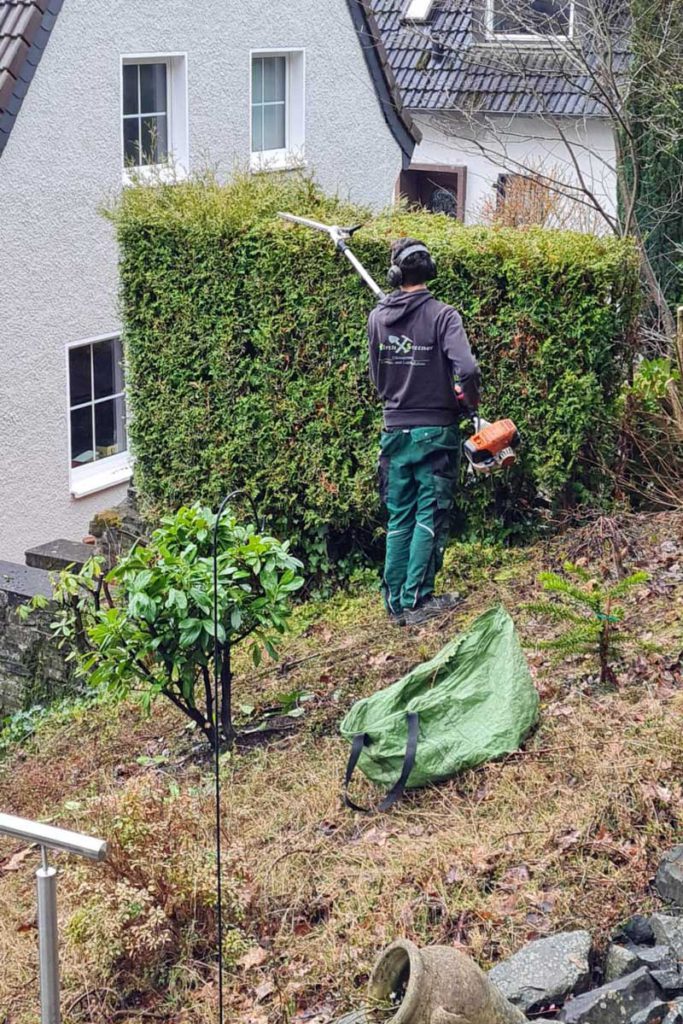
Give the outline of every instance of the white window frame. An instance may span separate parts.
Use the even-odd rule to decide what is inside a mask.
[[[554,40],[572,39],[574,35],[576,4],[575,0],[568,0],[570,6],[568,35],[563,35],[544,33],[502,33],[494,31],[495,15],[495,6],[496,0],[486,0],[485,21],[486,39],[491,42],[506,41],[520,43],[530,43],[537,45],[545,41],[550,43]]]
[[[306,73],[306,52],[304,48],[276,49],[259,48],[249,51],[249,136],[250,170],[257,173],[306,167],[305,151]],[[266,57],[286,57],[285,148],[255,152],[251,149],[253,137],[252,106],[253,95],[252,90],[253,60]]]
[[[159,53],[123,54],[120,59],[120,141],[123,184],[128,185],[141,180],[159,180],[169,182],[186,177],[189,171],[189,124],[188,69],[187,53],[183,52]],[[127,65],[152,64],[165,64],[167,92],[166,104],[168,160],[160,164],[131,167],[125,164],[123,97],[123,68]]]
[[[67,424],[67,455],[69,470],[69,482],[71,497],[81,498],[102,490],[127,482],[131,479],[133,471],[133,460],[129,450],[77,467],[72,467],[71,424],[71,403],[69,355],[71,350],[110,340],[120,340],[121,335],[120,331],[68,343],[65,348],[66,370]],[[94,405],[98,401],[107,401],[121,394],[125,398],[125,378],[124,391],[100,400],[91,400],[81,405]]]

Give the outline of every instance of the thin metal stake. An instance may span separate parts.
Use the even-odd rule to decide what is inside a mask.
[[[57,869],[48,865],[46,846],[41,846],[41,867],[36,871],[38,916],[40,977],[41,1013],[41,1024],[61,1024],[58,939],[57,900]]]

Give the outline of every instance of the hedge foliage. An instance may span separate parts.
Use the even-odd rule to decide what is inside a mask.
[[[538,492],[561,504],[606,492],[602,467],[615,459],[616,433],[611,420],[620,388],[630,371],[633,328],[639,301],[637,258],[630,242],[542,230],[465,228],[445,216],[394,209],[371,220],[369,213],[324,196],[306,178],[266,176],[237,178],[225,187],[208,177],[173,185],[143,185],[126,191],[113,211],[121,252],[122,309],[137,486],[147,511],[156,514],[198,500],[215,505],[228,488],[247,486],[274,528],[310,550],[323,538],[370,543],[380,521],[374,474],[381,412],[368,379],[365,324],[374,300],[323,235],[284,223],[274,215],[281,209],[337,223],[364,223],[353,248],[381,282],[385,278],[389,241],[407,234],[424,240],[434,253],[440,272],[432,290],[460,311],[482,367],[486,418],[513,417],[524,435],[524,455],[510,477],[463,489],[458,508],[467,509],[468,533],[528,519]]]

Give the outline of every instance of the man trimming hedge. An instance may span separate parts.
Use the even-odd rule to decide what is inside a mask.
[[[436,276],[436,266],[426,246],[415,239],[403,239],[393,244],[389,282],[398,289],[380,301],[369,317],[370,376],[383,402],[384,423],[379,461],[380,495],[388,510],[388,520],[383,592],[388,615],[396,625],[416,625],[450,608],[457,601],[457,595],[434,596],[435,577],[442,564],[460,459],[461,439],[458,424],[464,413],[478,408],[480,374],[457,310],[433,298],[425,283]]]

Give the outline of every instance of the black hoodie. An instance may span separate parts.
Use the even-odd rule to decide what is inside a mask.
[[[427,289],[411,292],[398,290],[381,300],[370,315],[368,325],[370,360],[370,375],[383,402],[385,428],[454,425],[461,416],[454,390],[454,383],[460,382],[468,405],[473,412],[479,404],[479,368],[473,355],[459,315],[454,308],[436,300]]]

